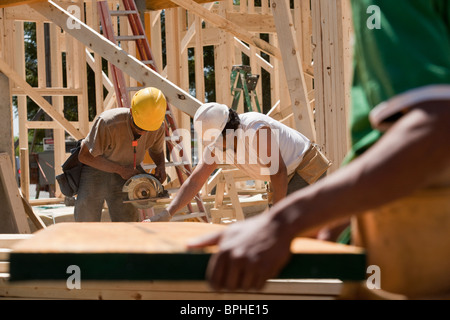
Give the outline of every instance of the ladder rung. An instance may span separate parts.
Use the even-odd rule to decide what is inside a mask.
[[[173,221],[180,221],[193,218],[197,218],[201,217],[206,216],[206,213],[204,212],[194,212],[196,213],[185,214],[181,214],[173,216],[174,217],[170,220]]]
[[[139,12],[135,10],[119,10],[115,11],[110,11],[111,16],[124,16],[132,14],[138,14]]]
[[[132,36],[117,36],[116,39],[118,41],[133,41],[143,39],[145,39],[145,36],[143,35],[134,35]]]
[[[181,137],[177,136],[168,136],[170,137],[165,137],[165,141],[170,141],[177,142],[181,141]]]
[[[146,88],[144,87],[129,87],[127,88],[128,92],[132,92],[136,91],[136,92],[140,90]]]
[[[154,63],[154,61],[152,60],[142,60],[144,61],[140,61],[144,64],[149,65],[153,65]]]

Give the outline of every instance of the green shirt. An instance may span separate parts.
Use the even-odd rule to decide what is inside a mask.
[[[369,120],[369,115],[374,108],[401,95],[408,94],[414,98],[413,92],[420,88],[427,88],[439,86],[445,90],[448,86],[448,94],[450,100],[450,0],[352,0],[353,19],[355,31],[354,72],[352,95],[352,106],[350,123],[351,127],[352,149],[343,163],[347,163],[360,155],[374,144],[384,134],[373,127]],[[380,28],[368,28],[368,21],[373,22],[377,18],[376,11],[368,10],[373,5],[379,8],[379,16]]]

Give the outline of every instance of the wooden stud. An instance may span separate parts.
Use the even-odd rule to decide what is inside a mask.
[[[21,191],[25,199],[29,199],[29,179],[30,181],[29,174],[29,155],[28,148],[20,148],[20,167],[21,173],[20,177]]]
[[[13,225],[17,228],[16,232],[22,234],[27,233],[31,233],[26,216],[17,184],[13,171],[11,159],[8,154],[4,153],[0,153],[0,177],[3,188],[2,188],[6,196],[6,199],[11,210],[12,216],[8,217],[11,219]],[[7,217],[3,216],[3,218],[6,224]],[[8,208],[3,213],[8,213]],[[14,231],[12,230],[9,232],[14,233]]]
[[[301,132],[312,141],[316,142],[316,132],[314,123],[314,119],[307,96],[306,85],[303,73],[303,69],[298,46],[294,34],[292,18],[287,2],[283,0],[273,0],[271,5],[274,16],[277,29],[278,38],[280,45],[285,50],[282,50],[284,69],[289,89],[296,127]]]
[[[225,172],[224,171],[224,176],[226,183],[226,184],[228,191],[228,195],[229,195],[233,205],[233,209],[235,210],[235,217],[238,221],[240,220],[244,220],[245,218],[239,199],[239,197],[236,189],[235,182],[231,173]]]

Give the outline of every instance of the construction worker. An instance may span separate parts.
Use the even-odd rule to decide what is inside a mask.
[[[82,142],[79,159],[83,164],[78,195],[76,201],[74,214],[76,222],[96,222],[101,221],[102,208],[105,200],[108,206],[111,222],[132,222],[138,220],[138,212],[132,204],[123,203],[124,195],[122,188],[126,181],[134,175],[142,173],[141,163],[147,150],[150,156],[156,165],[155,175],[161,182],[166,179],[164,149],[165,145],[165,134],[164,123],[166,108],[166,100],[162,92],[155,88],[151,87],[139,90],[132,99],[131,108],[117,108],[105,111],[97,117],[89,133]]]
[[[177,195],[168,207],[159,214],[150,218],[150,221],[169,221],[174,214],[191,201],[220,163],[231,164],[243,171],[252,179],[268,181],[273,185],[272,203],[276,203],[291,193],[313,183],[323,176],[331,164],[320,151],[317,146],[301,133],[261,113],[250,112],[239,115],[233,110],[222,104],[214,103],[206,103],[199,108],[194,117],[194,127],[200,140],[205,147],[203,157],[190,176],[181,187]]]
[[[355,34],[355,64],[352,95],[352,138],[353,146],[346,165],[335,173],[277,203],[268,213],[232,225],[223,232],[193,241],[190,246],[195,248],[218,244],[219,250],[210,260],[207,273],[211,286],[217,290],[261,289],[267,280],[276,276],[289,260],[291,240],[297,236],[351,218],[353,243],[365,247],[367,252],[367,264],[378,266],[381,289],[408,298],[440,297],[450,294],[450,258],[450,146],[450,0],[353,0],[352,5]],[[368,8],[379,8],[379,28],[368,27]]]

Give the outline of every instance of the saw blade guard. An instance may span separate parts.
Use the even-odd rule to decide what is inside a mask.
[[[136,207],[141,208],[148,208],[158,198],[164,197],[164,187],[156,177],[150,174],[140,174],[132,177],[125,183],[122,189],[123,192],[127,193],[128,199],[130,201],[135,201],[137,202],[132,202]]]

